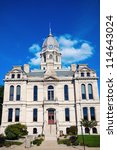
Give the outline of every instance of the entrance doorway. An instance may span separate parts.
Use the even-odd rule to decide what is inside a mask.
[[[48,124],[55,124],[55,109],[48,109]]]

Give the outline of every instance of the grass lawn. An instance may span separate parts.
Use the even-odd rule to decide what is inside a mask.
[[[100,135],[84,135],[84,142],[86,146],[91,147],[100,147]],[[78,135],[78,138],[80,145],[83,145],[82,135]]]

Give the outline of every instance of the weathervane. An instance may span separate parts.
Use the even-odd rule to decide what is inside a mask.
[[[49,35],[52,35],[51,30],[51,23],[49,23]]]

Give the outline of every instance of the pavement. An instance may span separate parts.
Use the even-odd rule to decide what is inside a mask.
[[[23,144],[19,146],[15,145],[13,145],[9,147],[1,147],[0,150],[84,150],[84,147],[82,146],[77,146],[73,147],[71,146],[67,146],[63,144],[57,144],[57,141],[53,140],[49,140],[47,141],[43,141],[41,145],[39,146],[37,146],[33,145],[33,146],[29,148],[25,148],[25,143],[23,143]],[[100,150],[100,148],[93,148],[85,147],[85,150]]]

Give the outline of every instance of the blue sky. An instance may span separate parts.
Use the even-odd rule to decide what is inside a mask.
[[[38,69],[40,60],[39,55],[41,50],[41,46],[44,40],[49,34],[49,23],[51,23],[52,33],[60,43],[62,55],[62,62],[64,67],[68,67],[72,63],[86,63],[97,72],[98,78],[100,74],[100,38],[99,40],[100,32],[100,21],[99,23],[100,15],[100,5],[99,0],[0,0],[0,60],[0,71],[1,69],[0,78],[0,84],[3,84],[3,80],[6,73],[11,70],[13,65],[23,65],[24,63],[28,63],[31,65],[31,69]]]

